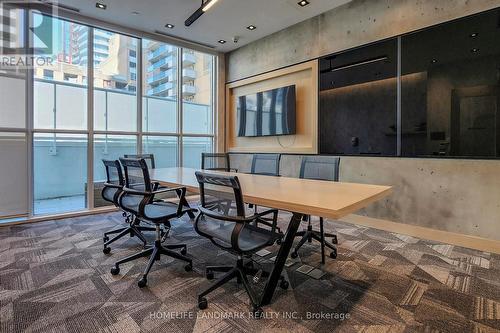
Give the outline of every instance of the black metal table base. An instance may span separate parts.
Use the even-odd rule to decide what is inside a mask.
[[[298,213],[294,213],[289,223],[284,240],[282,242],[276,258],[274,266],[269,276],[259,303],[259,306],[262,306],[270,304],[275,290],[277,287],[280,280],[281,274],[291,249],[293,245],[294,239],[298,229],[301,223],[302,218],[304,214]]]

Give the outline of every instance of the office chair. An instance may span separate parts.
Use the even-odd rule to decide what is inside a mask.
[[[263,175],[274,176],[279,176],[279,167],[281,155],[279,154],[254,154],[252,159],[251,170],[251,174]],[[254,208],[254,212],[257,213],[257,206],[249,203],[249,208]],[[265,219],[261,221],[264,225],[271,226],[271,223]],[[281,231],[278,227],[278,229],[281,234]]]
[[[305,156],[302,160],[300,171],[300,178],[304,179],[308,179],[332,181],[338,181],[339,175],[339,170],[340,158],[336,157],[320,156]],[[311,216],[309,215],[304,216],[304,221],[308,221],[307,230],[297,232],[295,237],[302,237],[302,238],[294,249],[290,256],[295,259],[298,255],[297,252],[307,240],[310,244],[313,239],[319,241],[321,244],[321,251],[322,263],[325,264],[325,246],[331,249],[332,251],[329,256],[334,259],[337,257],[337,250],[333,244],[337,244],[337,237],[336,235],[324,232],[324,222],[322,217],[320,217],[320,230],[318,231],[312,229],[311,220]],[[326,241],[324,237],[328,237],[332,238],[332,244]]]
[[[153,169],[155,168],[155,159],[154,154],[125,154],[123,158],[142,159],[146,161],[148,168]],[[166,186],[160,185],[160,183],[156,182],[152,182],[153,187],[153,191],[155,191],[160,189],[169,188]],[[169,198],[169,195],[158,195],[155,200],[160,201],[163,199],[165,199]],[[196,216],[190,211],[189,210],[188,214],[190,218],[194,218]],[[167,234],[168,236],[168,232],[167,230]]]
[[[251,174],[265,175],[274,176],[279,176],[279,167],[281,154],[254,154],[252,160],[251,170]]]
[[[102,160],[105,167],[107,179],[102,190],[102,195],[103,199],[114,204],[116,207],[120,208],[118,201],[119,196],[123,193],[122,189],[124,185],[124,181],[121,166],[119,160]],[[119,239],[128,234],[132,237],[135,236],[141,240],[146,247],[147,241],[141,231],[154,231],[155,229],[151,227],[141,226],[139,225],[140,221],[133,216],[135,215],[123,211],[123,215],[129,226],[112,230],[104,233],[103,240],[104,244],[103,253],[107,254],[110,253],[111,249],[109,245]],[[109,236],[114,234],[119,234],[110,239]]]
[[[230,168],[230,163],[229,154],[225,153],[202,153],[201,164],[201,169],[206,170],[210,170],[230,172],[231,171],[237,172],[237,170]]]
[[[144,272],[142,277],[138,282],[138,287],[146,287],[148,274],[151,269],[154,262],[161,259],[159,257],[163,254],[186,262],[185,271],[192,271],[192,259],[185,256],[188,247],[184,244],[163,244],[161,225],[163,225],[170,230],[170,219],[181,217],[189,209],[183,209],[182,201],[185,200],[186,187],[165,188],[154,190],[150,179],[148,167],[144,159],[131,159],[121,158],[120,161],[124,169],[125,177],[125,185],[123,192],[119,198],[119,204],[126,210],[136,215],[138,219],[155,225],[156,237],[154,244],[147,249],[118,261],[111,270],[111,274],[115,275],[119,274],[120,270],[119,266],[124,263],[146,256],[150,256],[148,264]],[[158,201],[153,200],[156,194],[174,191],[179,198],[179,203]],[[180,253],[173,251],[175,249],[181,249]]]
[[[214,272],[221,272],[225,273],[220,279],[198,295],[198,305],[200,309],[205,309],[208,305],[206,295],[215,290],[234,278],[239,282],[242,282],[251,302],[253,310],[256,314],[262,313],[262,309],[258,306],[259,301],[248,280],[247,275],[257,275],[261,271],[263,276],[270,274],[254,267],[252,260],[244,264],[244,259],[263,248],[272,245],[281,235],[276,232],[278,212],[275,208],[250,216],[246,216],[241,186],[237,176],[227,176],[205,173],[197,171],[196,176],[199,185],[201,205],[199,209],[199,213],[195,221],[195,230],[202,236],[207,238],[215,245],[237,256],[236,266],[206,266],[206,275],[208,279],[214,279]],[[218,206],[211,204],[213,197],[226,200],[231,200],[236,208],[229,211],[221,211]],[[273,226],[271,230],[257,227],[252,222],[272,214]],[[288,282],[281,275],[280,280],[280,287],[288,289]]]

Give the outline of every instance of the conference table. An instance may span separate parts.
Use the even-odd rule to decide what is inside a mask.
[[[207,173],[237,176],[240,182],[244,199],[246,203],[287,211],[293,213],[285,234],[285,239],[281,243],[277,256],[261,296],[260,305],[266,305],[270,303],[291,248],[297,231],[304,215],[320,216],[325,218],[338,219],[355,212],[389,195],[393,189],[389,186],[325,181],[295,178],[206,170],[199,170]],[[150,170],[150,177],[152,181],[158,182],[162,185],[170,187],[184,186],[188,191],[198,193],[199,189],[195,173],[198,169],[176,167],[172,168],[159,168]],[[190,207],[186,201],[181,204]]]

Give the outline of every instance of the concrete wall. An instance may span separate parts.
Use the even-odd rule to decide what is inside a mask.
[[[394,185],[394,193],[385,200],[369,207],[360,213],[372,217],[403,223],[500,240],[500,230],[498,222],[500,215],[500,161],[475,160],[355,157],[341,157],[340,181]],[[226,82],[233,81],[372,42],[500,6],[500,0],[355,0],[350,3],[276,33],[238,49],[226,55]],[[281,165],[282,176],[298,177],[301,157],[297,155],[283,155]],[[231,165],[244,173],[250,170],[251,154],[231,154]]]
[[[340,168],[340,181],[394,186],[391,196],[362,210],[358,214],[391,221],[493,239],[500,240],[499,220],[500,216],[500,161],[486,160],[422,159],[413,158],[353,157],[341,157]],[[288,177],[298,177],[302,155],[282,155],[280,166],[280,175]],[[252,154],[231,154],[231,166],[241,172],[250,172]]]
[[[440,23],[500,6],[500,0],[354,0],[347,4],[300,23],[242,47],[226,55],[226,61],[227,81],[232,81],[297,63],[379,40],[409,32]]]

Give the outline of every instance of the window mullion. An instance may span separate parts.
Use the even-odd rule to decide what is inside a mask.
[[[142,148],[143,128],[142,119],[143,121],[142,112],[143,112],[142,108],[143,102],[142,104],[143,98],[143,88],[142,84],[143,80],[143,48],[142,44],[144,39],[139,38],[137,45],[137,57],[136,55],[137,63],[136,67],[137,71],[137,78],[136,76],[137,87],[136,91],[137,97],[137,147],[136,149],[138,154],[142,154]]]
[[[183,116],[182,93],[182,78],[183,64],[182,60],[184,49],[179,47],[177,54],[177,76],[176,74],[177,82],[177,120],[178,118],[177,127],[177,132],[179,133],[178,142],[178,159],[177,166],[183,166]]]
[[[88,45],[87,50],[87,117],[88,125],[87,160],[87,208],[91,211],[94,207],[94,170],[93,166],[94,156],[94,87],[94,52],[93,48],[94,30],[93,28],[88,27],[88,34],[87,41]]]

